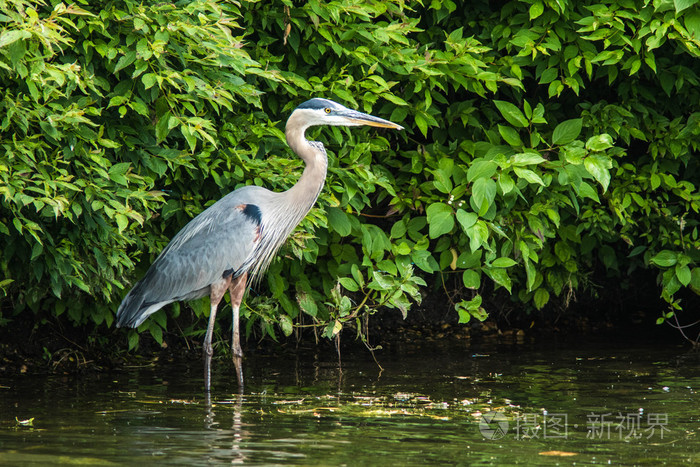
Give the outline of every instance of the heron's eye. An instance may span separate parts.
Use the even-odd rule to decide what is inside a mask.
[[[324,110],[326,114],[330,114],[331,113],[331,109],[329,108],[325,108]]]

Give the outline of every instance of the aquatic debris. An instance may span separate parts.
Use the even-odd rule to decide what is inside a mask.
[[[33,427],[33,425],[34,417],[27,419],[23,420],[19,420],[16,416],[15,419],[17,423],[18,426],[22,426]]]
[[[553,456],[566,457],[578,455],[579,454],[574,452],[558,451],[543,451],[545,452],[540,452],[539,455],[548,456]]]
[[[273,401],[272,404],[300,404],[304,403],[305,399],[306,398],[301,398],[303,399],[293,400],[287,400]]]
[[[182,404],[186,405],[199,404],[199,402],[193,400],[179,399],[171,399],[168,401],[172,404]]]

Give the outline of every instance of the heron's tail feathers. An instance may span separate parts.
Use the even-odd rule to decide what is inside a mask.
[[[147,301],[146,292],[144,285],[144,280],[138,282],[124,298],[118,309],[117,314],[116,327],[130,327],[134,328],[139,326],[147,317],[168,303],[168,301],[155,303]]]

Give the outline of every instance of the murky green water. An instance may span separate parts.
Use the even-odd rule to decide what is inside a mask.
[[[22,377],[0,380],[0,465],[164,463],[186,465],[243,463],[247,464],[404,465],[449,463],[485,465],[531,464],[582,464],[669,465],[700,463],[700,369],[697,356],[687,354],[685,347],[582,345],[578,347],[531,350],[526,347],[469,348],[461,341],[448,341],[426,345],[420,350],[402,349],[376,354],[385,370],[381,373],[367,352],[360,350],[343,354],[343,372],[339,371],[335,354],[320,355],[307,352],[269,356],[248,355],[245,362],[246,388],[239,396],[231,364],[215,362],[212,399],[208,404],[203,396],[200,360],[183,367],[163,365],[114,373],[74,377]]]

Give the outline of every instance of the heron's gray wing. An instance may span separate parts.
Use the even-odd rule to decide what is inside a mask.
[[[151,266],[156,269],[159,280],[157,288],[158,293],[153,296],[153,300],[179,300],[193,298],[203,289],[226,276],[237,273],[253,250],[260,236],[260,212],[255,204],[241,204],[232,207],[224,204],[220,206],[213,206],[191,221],[171,242]]]
[[[166,304],[176,301],[198,298],[209,293],[209,285],[220,280],[228,275],[240,273],[240,269],[254,249],[260,237],[261,212],[257,205],[250,203],[243,203],[235,196],[227,196],[204,211],[187,224],[170,242],[151,266],[142,280],[138,282],[124,299],[117,313],[118,325],[137,326],[148,316]]]

